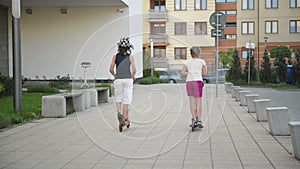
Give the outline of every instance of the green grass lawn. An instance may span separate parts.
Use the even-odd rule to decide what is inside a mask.
[[[22,113],[16,112],[14,112],[13,103],[13,98],[12,96],[0,99],[0,129],[3,128],[8,127],[11,125],[21,123],[35,119],[37,119],[41,118],[41,108],[42,96],[46,95],[50,95],[52,94],[44,93],[29,93],[23,92],[22,97]]]

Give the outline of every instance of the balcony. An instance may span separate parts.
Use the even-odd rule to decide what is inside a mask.
[[[225,31],[224,29],[226,35],[230,34],[228,35],[234,35],[235,34],[236,36],[237,32],[237,28],[235,27],[225,27]]]
[[[167,35],[165,34],[150,34],[149,36],[149,40],[152,39],[154,44],[168,44]]]
[[[160,10],[150,9],[148,15],[148,19],[150,22],[163,21],[167,21],[167,12],[164,10]]]

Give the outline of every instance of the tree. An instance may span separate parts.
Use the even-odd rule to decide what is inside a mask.
[[[228,80],[234,82],[234,81],[238,81],[240,79],[241,73],[241,65],[240,58],[238,54],[238,50],[236,49],[234,49],[233,54],[233,58],[232,65],[229,70],[228,75]]]
[[[260,79],[262,83],[270,83],[272,81],[271,74],[272,70],[271,72],[271,66],[270,59],[268,55],[268,53],[265,49],[263,59],[264,60],[262,64],[262,68],[260,72]]]
[[[300,83],[300,49],[298,49],[297,51],[296,49],[295,55],[296,59],[296,63],[294,65],[293,80],[295,83],[299,85]]]
[[[244,71],[245,77],[246,82],[248,79],[249,61],[249,57],[250,59],[250,80],[252,81],[256,81],[256,70],[254,66],[255,66],[255,62],[253,52],[253,51],[252,49],[250,53],[248,52],[247,62],[246,62]],[[250,55],[251,57],[248,56]],[[251,52],[251,56],[250,54]]]
[[[219,54],[219,57],[222,63],[223,67],[224,68],[225,68],[229,69],[231,66],[231,64],[233,60],[233,55],[234,49],[230,48],[229,49],[225,51],[221,51]]]
[[[277,75],[278,77],[280,82],[285,82],[285,81],[287,77],[287,69],[286,58],[290,58],[291,56],[291,52],[288,47],[284,46],[279,46],[277,47],[272,49],[270,52],[272,58],[275,58],[275,64]]]

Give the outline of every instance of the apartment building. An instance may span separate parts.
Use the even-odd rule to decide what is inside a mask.
[[[145,13],[144,22],[144,48],[146,54],[150,52],[150,40],[153,40],[154,52],[154,67],[168,69],[181,69],[184,61],[190,57],[189,48],[193,46],[200,46],[202,49],[203,55],[209,64],[214,64],[215,51],[215,43],[214,38],[211,38],[210,31],[210,26],[208,21],[210,16],[215,10],[215,1],[199,0],[144,0],[144,9]]]
[[[300,4],[299,0],[144,0],[144,9],[145,13],[144,22],[144,39],[143,39],[145,54],[149,53],[150,43],[151,38],[154,43],[154,65],[156,68],[181,69],[183,62],[189,57],[189,47],[194,46],[200,46],[202,49],[203,57],[211,69],[214,70],[216,51],[216,45],[215,38],[211,38],[211,27],[209,23],[209,17],[215,11],[220,11],[224,13],[226,17],[226,24],[224,30],[224,35],[219,38],[219,51],[223,51],[232,48],[237,48],[243,65],[245,64],[248,50],[246,47],[246,43],[250,42],[255,44],[254,55],[257,68],[262,62],[263,53],[266,46],[269,52],[274,47],[281,45],[287,46],[292,50],[300,48]]]
[[[247,49],[245,48],[245,44],[250,41],[256,44],[254,55],[257,68],[262,62],[263,54],[265,46],[269,52],[271,49],[280,45],[289,47],[294,55],[295,49],[300,49],[300,0],[238,0],[237,3],[237,44],[237,48],[239,49],[242,60],[244,63],[247,56]]]

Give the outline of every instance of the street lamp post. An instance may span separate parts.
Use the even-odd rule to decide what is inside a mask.
[[[13,29],[12,37],[13,36],[12,40],[13,42],[13,69],[14,89],[14,99],[13,97],[14,103],[14,111],[18,112],[22,112],[22,86],[21,59],[21,40],[20,21],[21,13],[20,9],[21,7],[20,0],[12,0],[11,2],[12,7]]]
[[[268,37],[265,36],[264,39],[264,41],[265,45],[264,43],[265,47],[263,48],[265,48],[265,52],[267,52],[267,43]]]
[[[150,53],[151,61],[150,59],[151,65],[151,76],[153,76],[153,59],[154,55],[153,57],[154,53],[154,48],[153,39],[150,39]]]

